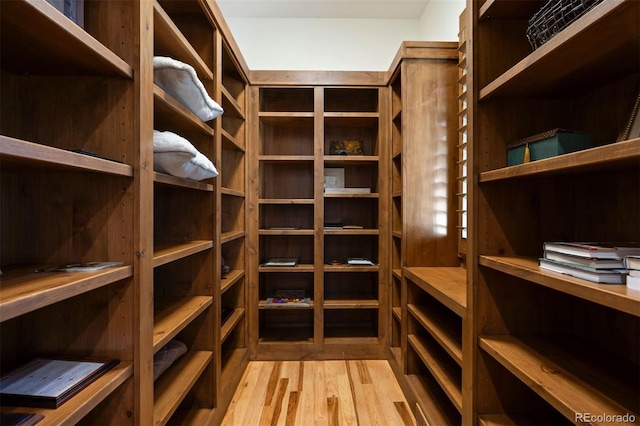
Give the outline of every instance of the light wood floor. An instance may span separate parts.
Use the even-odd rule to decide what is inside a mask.
[[[262,361],[250,362],[238,387],[221,426],[284,425],[326,425],[330,426],[345,425],[387,425],[392,426],[415,425],[415,421],[402,392],[388,363],[382,360],[343,361]]]

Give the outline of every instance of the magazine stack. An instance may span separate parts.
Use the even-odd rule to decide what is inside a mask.
[[[629,271],[625,264],[625,259],[632,256],[640,256],[640,245],[636,243],[589,243],[567,242],[545,242],[543,257],[538,260],[541,268],[597,283],[604,284],[625,284]]]

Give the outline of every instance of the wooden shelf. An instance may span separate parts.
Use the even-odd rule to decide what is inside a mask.
[[[36,310],[114,283],[133,276],[133,266],[115,267],[91,273],[85,273],[35,272],[38,266],[31,268],[23,268],[15,270],[4,270],[0,280],[2,290],[0,294],[0,323]]]
[[[189,180],[181,178],[158,172],[154,172],[154,182],[160,184],[182,188],[192,189],[197,190],[209,192],[214,192],[214,186],[210,184],[199,182]]]
[[[480,256],[480,264],[507,274],[587,300],[636,316],[640,316],[640,291],[630,289],[625,285],[599,284],[557,273],[541,269],[537,259],[520,257]]]
[[[157,122],[160,121],[172,128],[174,132],[180,133],[184,132],[197,131],[209,136],[214,136],[214,130],[179,102],[158,86],[154,85],[153,93],[154,95],[154,112]]]
[[[568,419],[572,421],[581,413],[635,413],[637,419],[640,397],[637,384],[638,370],[637,364],[630,370],[625,367],[630,363],[622,361],[616,354],[605,354],[591,347],[583,347],[562,336],[552,340],[541,337],[497,335],[479,337],[479,346],[517,377],[534,390]],[[602,371],[607,368],[620,370],[617,378]],[[593,358],[598,358],[593,362],[588,362]]]
[[[352,273],[360,272],[376,272],[380,269],[379,265],[369,266],[364,266],[342,265],[324,265],[324,272],[354,272]]]
[[[324,235],[379,235],[379,229],[323,229]]]
[[[300,199],[286,198],[284,199],[259,199],[259,204],[265,204],[263,205],[272,204],[303,204],[314,205],[314,199]]]
[[[2,2],[0,28],[2,28],[2,47],[1,59],[3,69],[10,69],[20,74],[81,75],[87,74],[98,75],[108,75],[130,79],[134,77],[133,67],[128,64],[105,46],[49,4],[38,0],[18,0],[20,1]]]
[[[375,199],[379,198],[379,194],[377,193],[324,193],[324,197],[327,198],[349,198],[353,199],[360,198],[375,198]]]
[[[410,280],[461,317],[465,317],[467,301],[466,270],[458,267],[404,267],[403,272],[406,279]]]
[[[429,370],[442,389],[449,398],[456,409],[460,412],[462,411],[462,399],[460,374],[452,371],[435,356],[431,352],[417,336],[410,334],[408,337],[408,342],[413,348],[425,365]]]
[[[407,304],[408,311],[431,335],[453,359],[458,365],[462,366],[462,344],[461,346],[462,332],[461,327],[450,322],[441,315],[437,315],[435,311],[423,312],[418,306],[411,304]]]
[[[561,173],[584,172],[596,167],[605,169],[609,168],[613,169],[625,165],[634,166],[640,158],[640,139],[632,139],[572,153],[524,164],[483,172],[479,176],[479,183],[498,181],[531,176],[546,176]]]
[[[133,167],[116,161],[112,161],[40,144],[0,135],[0,159],[4,170],[25,170],[25,167],[51,171],[84,171],[129,177],[133,177]]]
[[[154,353],[163,347],[198,316],[214,303],[211,296],[194,296],[177,299],[162,299],[156,298],[155,303],[155,309],[153,333],[153,345]]]
[[[406,379],[412,391],[418,401],[417,404],[420,410],[431,423],[435,425],[454,425],[461,424],[460,420],[460,416],[453,405],[446,400],[446,396],[436,396],[443,391],[438,388],[436,383],[425,382],[424,378],[418,375],[413,374],[409,374]]]
[[[231,149],[236,150],[241,152],[245,152],[244,145],[235,137],[230,134],[225,129],[221,129],[220,132],[222,136],[222,140],[225,147],[231,147]]]
[[[314,112],[259,112],[258,115],[261,122],[266,124],[273,125],[291,127],[306,127],[313,126]]]
[[[259,272],[263,273],[276,272],[290,272],[299,273],[310,272],[314,272],[314,264],[298,264],[297,266],[291,267],[271,267],[259,266]]]
[[[258,308],[262,310],[263,309],[275,310],[273,309],[282,310],[292,309],[299,310],[312,310],[314,307],[314,303],[312,299],[309,305],[310,306],[288,306],[268,307],[266,303],[266,300],[260,300],[258,304]]]
[[[315,231],[312,229],[296,229],[292,230],[272,229],[260,229],[258,232],[259,235],[315,235]]]
[[[225,86],[221,86],[221,89],[223,97],[223,102],[225,114],[230,114],[233,116],[240,118],[244,120],[245,116],[243,109],[238,102],[228,90]],[[231,110],[228,108],[231,107]]]
[[[157,0],[154,0],[154,39],[156,56],[158,52],[192,66],[201,79],[213,80],[213,72],[206,63],[200,56],[167,14]]]
[[[47,409],[28,407],[16,407],[2,406],[2,413],[38,413],[45,416],[38,424],[43,426],[47,425],[56,426],[64,424],[75,424],[81,421],[83,417],[115,391],[121,385],[127,380],[133,376],[133,364],[129,362],[120,362],[120,363],[94,381],[81,391],[75,395],[65,403],[56,409]]]
[[[213,241],[209,240],[203,240],[201,241],[192,241],[180,243],[166,244],[161,245],[154,248],[154,267],[158,267],[177,260],[211,249],[213,246]]]
[[[154,424],[159,425],[167,424],[170,418],[211,361],[213,353],[204,351],[196,352],[190,351],[177,360],[164,374],[157,379],[154,388],[154,405],[153,414]]]
[[[402,311],[400,307],[393,307],[392,309],[392,313],[395,318],[399,321],[403,320],[402,319]]]
[[[516,3],[510,0],[487,0],[480,9],[479,14],[479,19],[510,18],[529,19],[545,4],[545,0],[530,0],[526,2]]]
[[[231,270],[225,275],[221,279],[221,286],[220,293],[223,294],[228,290],[235,284],[243,277],[245,276],[245,270]]]
[[[490,98],[506,96],[559,96],[578,93],[611,80],[612,76],[630,74],[639,70],[640,66],[637,61],[637,56],[628,52],[637,52],[640,48],[640,28],[636,19],[640,11],[640,4],[632,0],[608,0],[595,7],[489,84],[480,90],[479,99],[484,100]],[[600,40],[606,34],[607,43],[603,45]],[[598,44],[599,49],[593,49],[593,44]]]
[[[336,166],[359,165],[367,164],[369,165],[373,165],[377,164],[379,160],[379,156],[361,155],[324,155],[324,162],[325,166]]]
[[[220,238],[220,243],[223,244],[242,238],[245,236],[245,232],[242,230],[238,230],[234,231],[231,231],[223,233]]]
[[[287,162],[285,163],[314,162],[314,156],[310,155],[261,155],[257,157],[259,161],[265,163],[272,163]]]
[[[399,280],[402,280],[402,269],[398,268],[399,269],[393,269],[392,272],[393,276]]]
[[[220,191],[221,195],[228,196],[236,197],[240,198],[244,198],[246,194],[242,191],[234,190],[235,189],[226,188],[222,187]]]
[[[344,300],[328,299],[325,295],[324,305],[323,305],[325,309],[379,309],[379,304],[378,300],[372,299],[350,300]]]
[[[232,314],[225,320],[221,328],[221,342],[224,342],[227,338],[232,332],[241,320],[244,318],[245,312],[244,308],[239,308],[234,310]]]

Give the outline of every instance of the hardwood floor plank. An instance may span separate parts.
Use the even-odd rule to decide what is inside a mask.
[[[414,426],[416,422],[387,361],[379,360],[353,361],[334,360],[330,361],[251,361],[242,378],[221,426],[356,426],[361,425]]]

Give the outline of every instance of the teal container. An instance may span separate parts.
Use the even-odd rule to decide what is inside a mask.
[[[530,154],[530,161],[535,161],[581,150],[589,148],[591,143],[591,137],[589,134],[560,129],[556,129],[514,142],[507,147],[507,162],[508,166],[518,165],[524,163],[525,149],[528,143]]]

